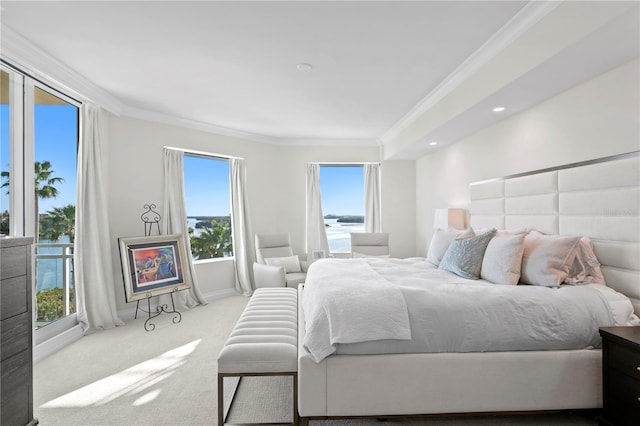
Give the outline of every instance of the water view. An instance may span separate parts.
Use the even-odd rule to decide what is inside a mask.
[[[37,270],[36,293],[47,289],[60,288],[62,287],[64,273],[68,271],[72,282],[72,267],[66,266],[64,256],[71,256],[72,252],[72,246],[69,242],[68,235],[55,242],[44,240],[38,241],[37,254],[38,256],[36,268]]]
[[[350,252],[350,234],[354,232],[364,232],[364,223],[344,222],[338,222],[339,218],[325,218],[325,223],[327,236],[330,250],[332,253],[345,252]]]

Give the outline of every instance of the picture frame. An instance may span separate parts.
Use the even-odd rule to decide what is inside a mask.
[[[165,235],[138,237],[122,237],[118,239],[126,298],[127,303],[159,295],[190,288],[191,284],[190,275],[184,272],[188,261],[183,235],[173,234]]]
[[[325,250],[319,249],[317,250],[312,250],[312,258],[314,261],[317,260],[321,259],[326,258],[326,255]]]

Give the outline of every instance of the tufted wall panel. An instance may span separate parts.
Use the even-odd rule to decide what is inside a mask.
[[[630,297],[635,307],[636,313],[640,313],[640,151],[631,153],[538,171],[471,184],[471,226],[478,229],[492,226],[501,229],[536,229],[546,234],[583,235],[592,238],[608,286]]]

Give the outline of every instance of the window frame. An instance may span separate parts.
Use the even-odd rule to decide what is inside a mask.
[[[232,211],[233,208],[231,198],[231,185],[230,160],[237,157],[224,155],[184,149],[167,147],[168,148],[180,150],[183,154],[183,158],[187,156],[209,160],[219,161],[223,161],[227,162],[229,172],[227,178],[227,184],[229,188],[229,207],[230,219],[232,220],[233,216]],[[231,260],[235,260],[235,246],[233,246],[231,256],[215,257],[193,260],[193,264],[201,264]],[[184,182],[185,189],[185,212],[188,216],[186,201],[186,182]],[[230,220],[231,234],[232,242],[233,240],[233,227]],[[184,171],[183,169],[183,180],[184,178]]]
[[[322,167],[334,167],[338,168],[343,167],[357,167],[361,168],[363,172],[362,181],[363,192],[362,203],[362,208],[363,212],[362,214],[363,220],[362,224],[363,228],[362,231],[357,232],[365,232],[364,225],[365,215],[366,211],[365,200],[365,187],[364,165],[371,163],[364,161],[362,162],[318,162],[320,179],[320,182],[322,182]],[[346,251],[332,251],[329,246],[330,255],[336,255],[336,257],[344,256],[351,253],[351,247],[349,241],[349,249]],[[323,217],[330,213],[325,210],[324,200],[322,198],[323,204]],[[323,192],[321,184],[321,194]],[[326,233],[326,227],[325,230]]]
[[[3,60],[0,60],[0,69],[8,73],[10,78],[10,90],[9,117],[10,121],[9,138],[10,176],[11,176],[9,205],[12,218],[10,222],[10,235],[19,236],[32,236],[37,243],[35,220],[36,216],[35,204],[31,198],[24,195],[35,192],[35,183],[32,178],[34,174],[35,150],[35,88],[40,89],[78,108],[79,115],[82,102],[67,95],[52,85],[45,82]],[[80,116],[78,116],[77,138],[79,143],[82,125]],[[77,157],[78,146],[76,146],[76,163],[79,159]]]
[[[0,69],[8,74],[10,87],[9,100],[9,172],[11,177],[9,191],[9,208],[10,214],[9,235],[34,237],[31,254],[33,260],[31,267],[33,304],[35,308],[37,281],[35,247],[39,237],[36,233],[36,207],[34,198],[26,195],[35,193],[34,169],[35,157],[35,89],[37,88],[77,108],[76,151],[76,164],[80,160],[77,156],[80,142],[82,125],[80,113],[82,102],[66,94],[54,85],[44,81],[0,58]],[[77,312],[73,312],[41,327],[33,329],[34,346],[44,342],[78,325]],[[77,288],[74,282],[74,290]],[[36,315],[34,310],[34,321]]]

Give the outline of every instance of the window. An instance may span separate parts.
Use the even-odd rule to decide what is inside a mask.
[[[322,202],[322,206],[330,252],[334,253],[343,252],[350,252],[350,232],[364,232],[364,169],[362,165],[320,165],[320,182]]]
[[[229,160],[219,157],[184,154],[184,177],[186,209],[192,254],[194,260],[233,256],[231,221]]]
[[[75,231],[76,169],[77,148],[79,137],[79,104],[47,85],[9,67],[2,67],[2,77],[1,134],[2,194],[0,198],[0,209],[2,213],[2,233],[33,236],[35,243],[35,285],[36,329],[75,313],[75,291],[73,283],[73,251]]]
[[[15,109],[12,99],[13,90],[11,90],[12,82],[11,74],[4,70],[0,70],[0,94],[1,98],[0,107],[0,170],[2,178],[0,198],[0,234],[7,235],[12,233],[10,229],[11,204],[10,200],[11,194],[10,182],[6,179],[10,176],[10,154],[14,150],[10,150],[10,143],[11,137],[10,129],[12,129],[11,122],[11,111]]]

